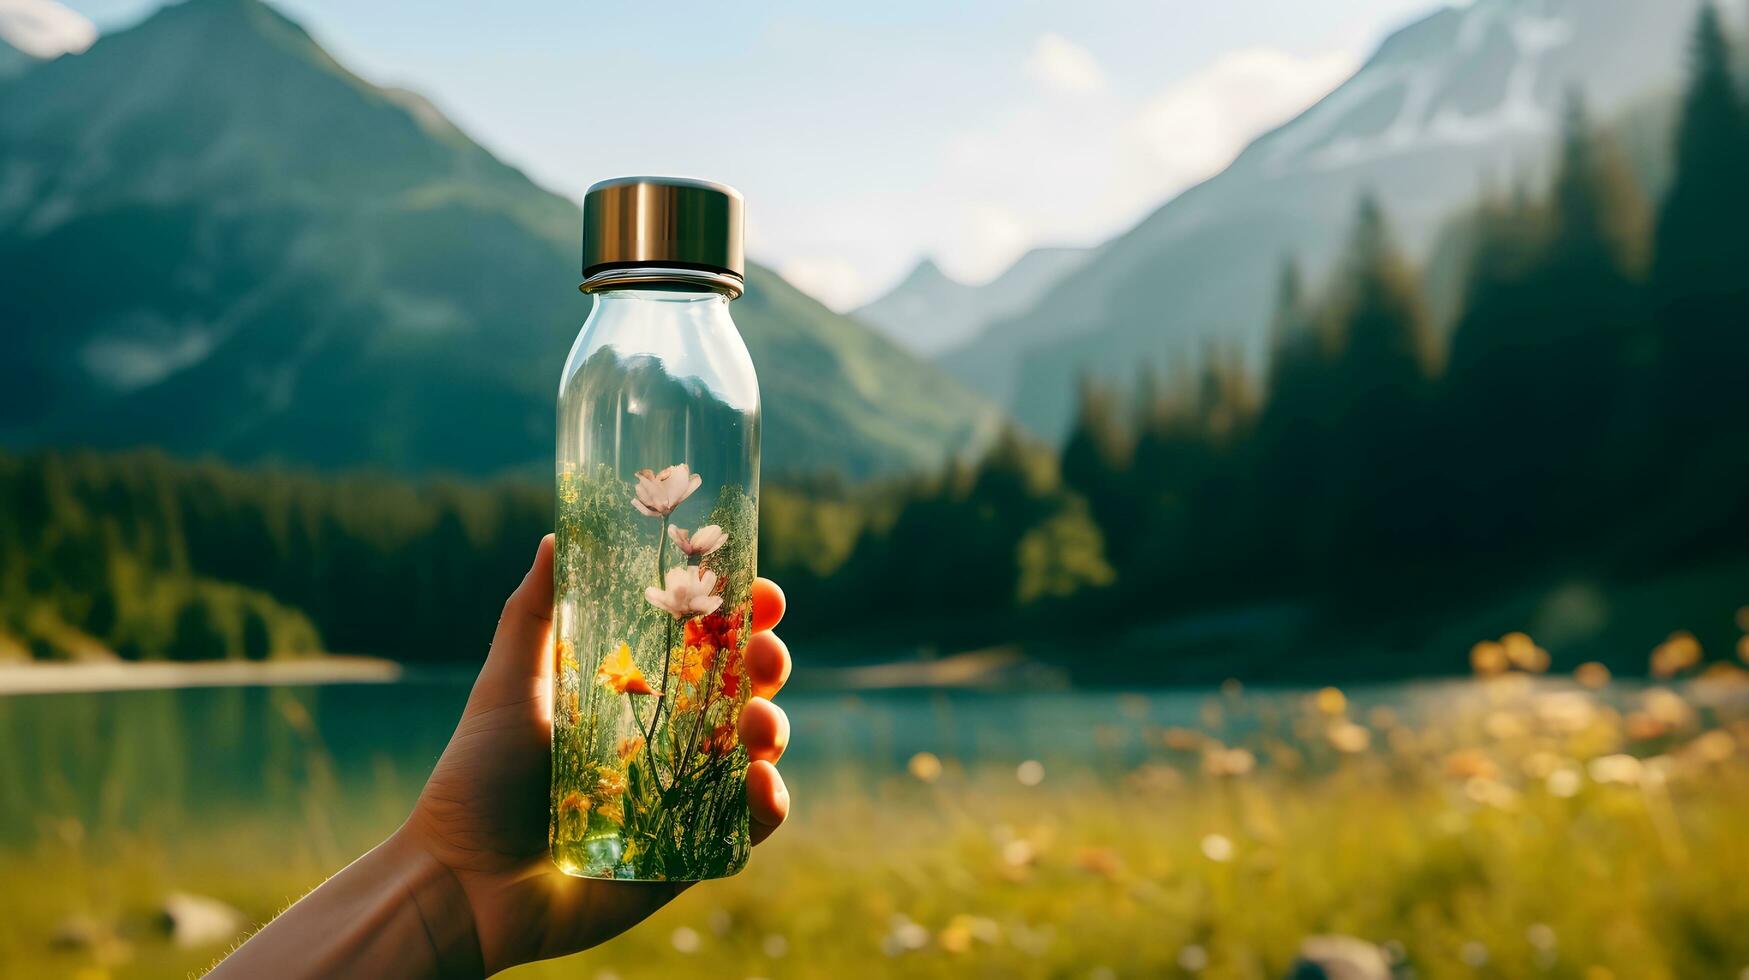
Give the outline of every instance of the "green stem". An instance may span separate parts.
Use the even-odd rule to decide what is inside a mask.
[[[687,752],[682,758],[682,768],[675,781],[684,780],[691,766],[697,744],[697,739],[716,692],[716,682],[723,662],[726,658],[726,651],[718,649],[715,654],[711,671],[706,680],[706,685],[699,712],[695,718],[687,745]]]

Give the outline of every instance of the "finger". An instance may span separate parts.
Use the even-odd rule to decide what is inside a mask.
[[[758,844],[767,838],[787,817],[790,807],[790,797],[786,786],[775,766],[766,761],[757,761],[750,764],[747,775],[747,789],[752,843]]]
[[[751,590],[752,606],[752,627],[755,632],[767,631],[775,627],[782,618],[786,608],[786,601],[782,589],[772,580],[757,577]]]
[[[786,714],[770,701],[760,697],[749,698],[741,713],[738,726],[741,741],[746,745],[750,759],[776,763],[786,749],[790,734],[790,726]]]
[[[550,533],[541,539],[533,563],[518,586],[505,603],[487,659],[475,687],[472,701],[487,707],[527,699],[545,689],[550,681],[552,664],[547,656],[553,606],[553,561],[554,537]]]
[[[786,644],[772,632],[756,633],[749,639],[745,654],[748,671],[752,684],[752,693],[758,697],[769,698],[775,695],[788,679],[791,669],[791,660]]]

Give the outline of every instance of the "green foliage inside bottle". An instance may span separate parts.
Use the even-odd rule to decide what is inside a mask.
[[[744,791],[748,759],[735,728],[749,692],[743,657],[750,626],[757,515],[754,503],[738,485],[723,486],[705,524],[690,530],[672,523],[673,512],[703,481],[682,462],[658,472],[642,470],[633,486],[604,465],[585,475],[570,469],[560,475],[556,563],[553,758],[550,840],[554,861],[568,874],[646,880],[692,880],[732,875],[745,864],[750,844]]]

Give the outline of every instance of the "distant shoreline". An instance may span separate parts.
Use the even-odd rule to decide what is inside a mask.
[[[146,662],[108,661],[71,663],[0,663],[0,695],[72,693],[205,687],[393,683],[405,676],[405,667],[393,661],[371,657],[339,655],[290,660],[260,661]]]

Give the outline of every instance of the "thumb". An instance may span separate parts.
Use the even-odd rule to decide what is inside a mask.
[[[468,711],[487,710],[509,704],[543,699],[547,696],[553,667],[549,643],[553,610],[553,569],[554,535],[548,534],[541,539],[532,565],[521,582],[505,603],[488,656],[469,699]]]

